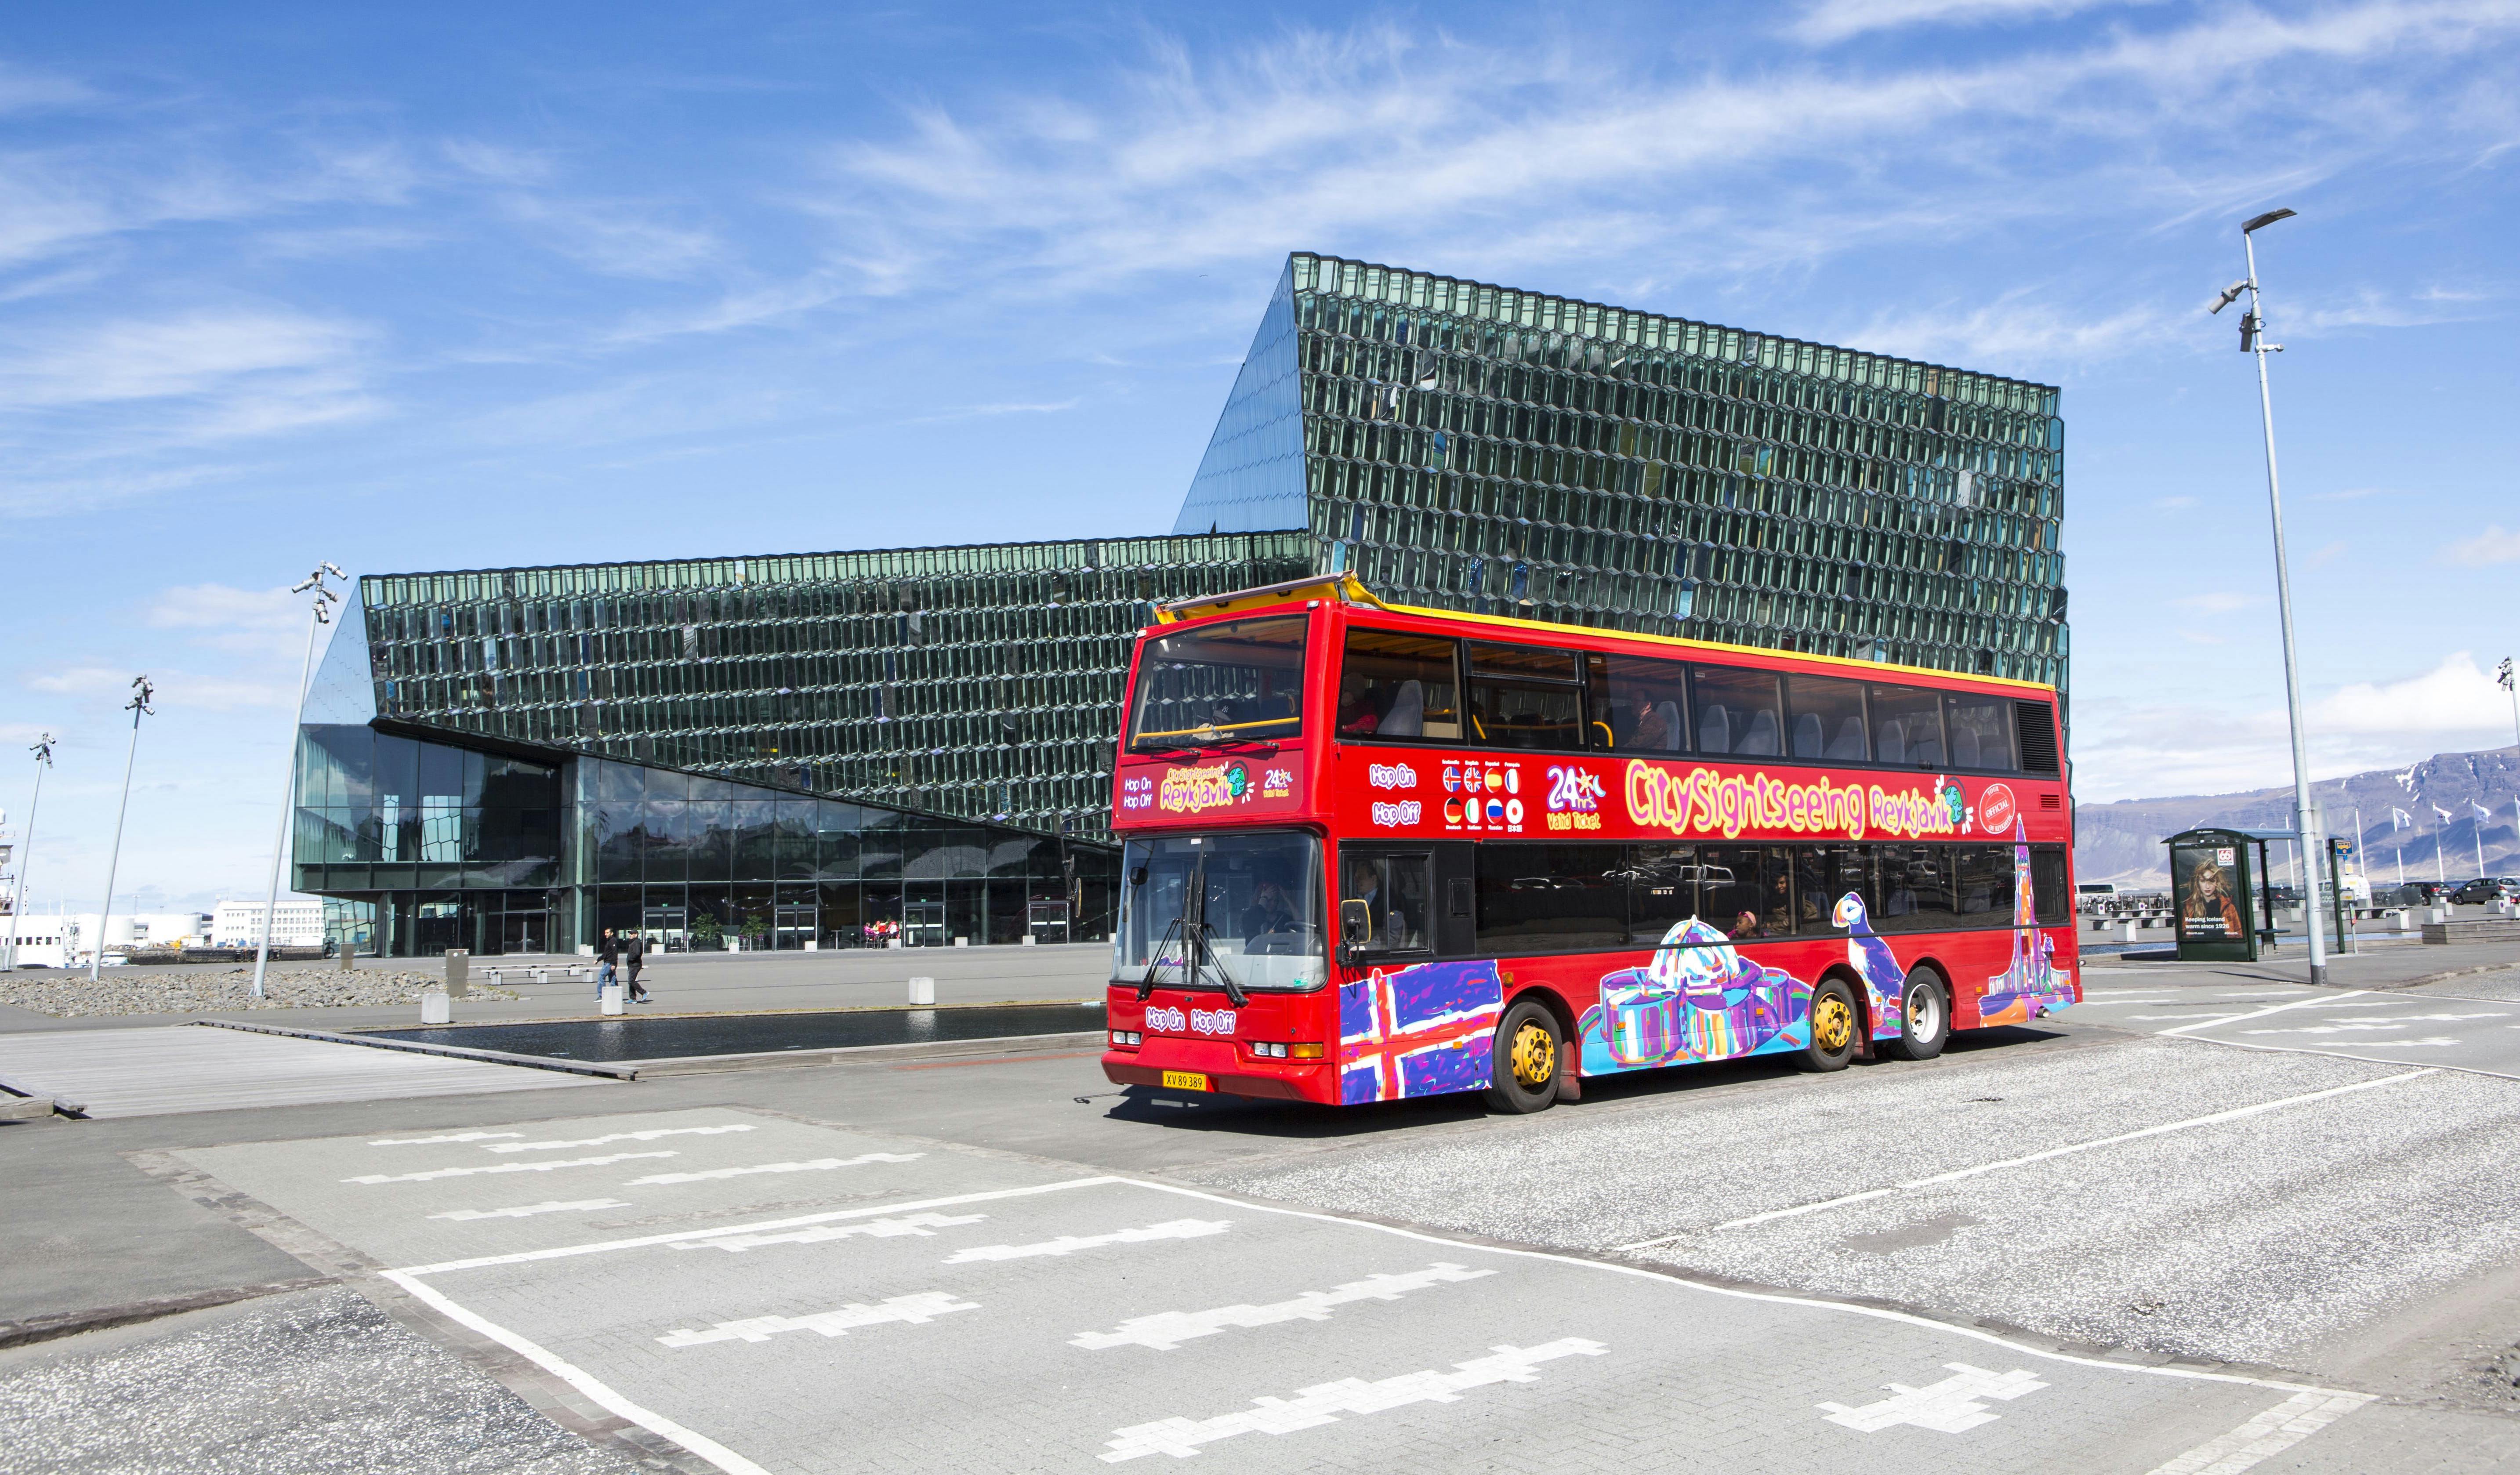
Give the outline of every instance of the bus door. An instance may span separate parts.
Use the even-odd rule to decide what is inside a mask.
[[[1465,840],[1408,844],[1346,843],[1340,847],[1339,907],[1342,960],[1353,965],[1468,956],[1475,951],[1474,844]]]

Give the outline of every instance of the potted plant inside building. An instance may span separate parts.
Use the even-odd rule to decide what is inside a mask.
[[[695,951],[719,950],[723,945],[723,928],[717,917],[705,912],[701,912],[692,919],[688,929],[691,948]]]
[[[770,918],[760,911],[752,911],[742,915],[739,924],[739,933],[744,950],[758,950],[764,947],[770,930]]]

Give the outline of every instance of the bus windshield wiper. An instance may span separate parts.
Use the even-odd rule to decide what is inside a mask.
[[[1196,924],[1199,939],[1198,951],[1205,956],[1209,966],[1213,968],[1231,1004],[1238,1010],[1248,1006],[1247,996],[1226,968],[1212,941],[1213,929],[1202,920]]]

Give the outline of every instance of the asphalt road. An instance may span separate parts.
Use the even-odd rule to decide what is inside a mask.
[[[0,1160],[22,1192],[0,1220],[0,1319],[338,1273],[366,1299],[324,1288],[0,1353],[0,1467],[165,1469],[188,1447],[196,1469],[792,1469],[1094,1467],[1161,1456],[1232,1467],[2171,1470],[2488,1470],[2520,1463],[2520,1394],[2498,1369],[2520,1326],[2520,1098],[2493,975],[2367,996],[2137,966],[2093,969],[2091,1003],[2053,1027],[1967,1036],[1940,1060],[1805,1077],[1767,1060],[1625,1078],[1533,1119],[1439,1101],[1346,1113],[1110,1089],[1083,1051],[679,1077],[595,1093],[446,1098],[0,1129]],[[386,1403],[352,1396],[379,1357],[401,1357]],[[2389,1027],[2258,1038],[2245,1031],[2360,1022]]]

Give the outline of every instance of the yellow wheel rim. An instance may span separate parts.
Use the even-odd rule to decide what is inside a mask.
[[[1842,997],[1830,993],[1815,1003],[1812,1018],[1814,1039],[1823,1050],[1832,1052],[1845,1049],[1853,1036],[1853,1011]]]
[[[1511,1068],[1517,1081],[1528,1088],[1537,1088],[1546,1084],[1553,1077],[1555,1048],[1548,1030],[1536,1021],[1524,1023],[1513,1039],[1509,1057]]]

